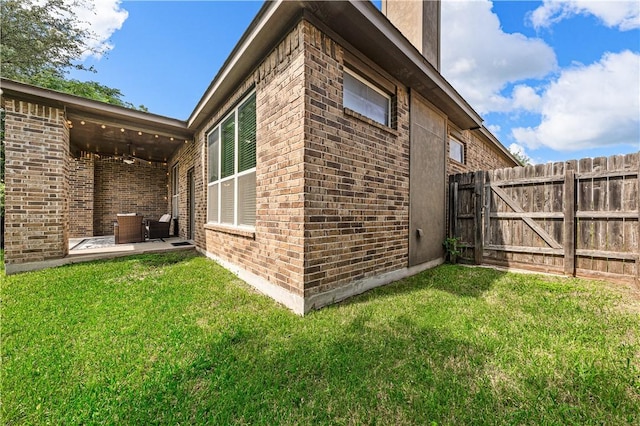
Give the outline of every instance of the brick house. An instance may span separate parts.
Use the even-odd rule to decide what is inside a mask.
[[[482,119],[439,73],[439,2],[383,2],[382,12],[369,2],[266,2],[186,122],[112,106],[5,80],[2,84],[6,124],[6,206],[5,261],[8,274],[36,265],[53,265],[67,254],[68,237],[111,234],[115,213],[132,210],[153,218],[172,211],[180,236],[193,240],[200,251],[238,274],[243,280],[300,314],[435,266],[443,261],[442,241],[445,237],[445,185],[447,173],[512,166],[517,162],[482,124]]]

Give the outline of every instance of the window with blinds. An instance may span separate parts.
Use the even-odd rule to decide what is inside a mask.
[[[208,222],[243,227],[254,227],[256,219],[256,100],[255,92],[247,97],[216,126],[207,136],[208,166],[208,199],[207,208]]]

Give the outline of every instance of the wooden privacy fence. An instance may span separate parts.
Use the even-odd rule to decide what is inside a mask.
[[[640,153],[588,159],[453,175],[449,179],[449,236],[458,237],[463,247],[461,259],[478,264],[490,264],[577,276],[603,278],[637,283],[640,277],[639,210],[639,183]]]

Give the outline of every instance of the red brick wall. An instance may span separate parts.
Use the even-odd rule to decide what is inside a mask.
[[[77,158],[71,158],[70,162],[69,185],[70,202],[69,233],[69,238],[93,236],[94,190],[94,156],[90,154]]]
[[[135,213],[142,214],[146,218],[158,219],[162,215],[169,212],[167,166],[161,163],[146,163],[130,165],[118,160],[104,160],[95,160],[94,191],[94,235],[113,235],[113,223],[118,213]]]
[[[407,267],[408,261],[409,196],[409,130],[408,95],[406,89],[396,82],[396,130],[347,114],[342,104],[343,48],[313,26],[307,23],[305,30],[307,68],[305,126],[306,131],[305,157],[305,296],[324,292],[356,280]]]
[[[68,192],[69,132],[63,110],[11,99],[4,99],[4,106],[6,111],[5,132],[5,173],[6,193],[5,264],[11,264],[40,261],[64,257],[68,252],[68,225],[69,215]]]

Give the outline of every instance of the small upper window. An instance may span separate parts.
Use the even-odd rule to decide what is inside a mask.
[[[386,126],[390,126],[390,113],[391,97],[383,91],[368,81],[351,71],[345,68],[343,81],[344,85],[343,96],[343,106],[352,110],[370,119]]]
[[[449,145],[449,157],[454,160],[460,163],[464,164],[465,160],[464,144],[453,138],[450,138]]]

